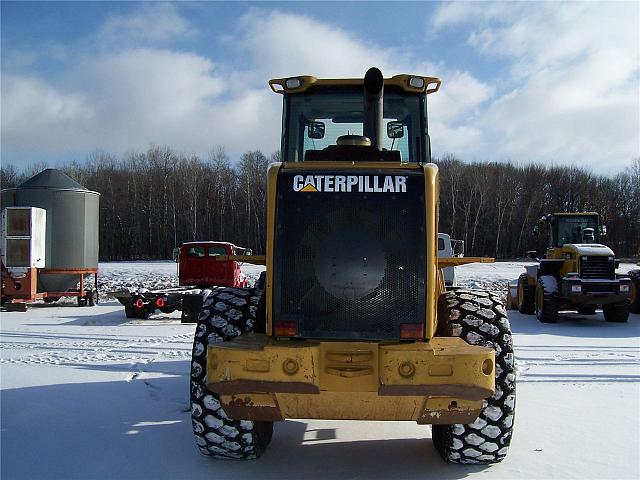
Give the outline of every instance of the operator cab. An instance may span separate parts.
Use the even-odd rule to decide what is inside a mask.
[[[601,230],[599,223],[598,213],[572,214],[557,213],[548,215],[541,219],[541,224],[548,226],[548,232],[549,246],[552,248],[559,248],[566,244],[576,244],[599,243]]]
[[[404,75],[383,79],[379,69],[371,68],[364,79],[331,80],[305,76],[270,80],[270,85],[273,90],[284,95],[284,110],[282,144],[283,162],[320,161],[380,161],[425,163],[430,161],[430,152],[427,123],[427,107],[426,96],[437,91],[441,82],[439,78]]]

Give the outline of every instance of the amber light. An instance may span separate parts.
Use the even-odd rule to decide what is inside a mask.
[[[297,335],[297,322],[293,321],[276,321],[275,324],[275,336],[284,337],[289,337]]]
[[[405,339],[419,339],[423,338],[423,325],[421,324],[404,323],[400,325],[400,338]]]

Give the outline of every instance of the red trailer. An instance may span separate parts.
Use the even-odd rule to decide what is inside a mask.
[[[245,255],[251,251],[227,242],[207,241],[205,242],[192,242],[184,243],[181,247],[178,259],[179,267],[179,286],[212,286],[247,287],[248,283],[246,276],[242,273],[238,262],[233,260],[227,261],[220,261],[215,257],[234,255]]]
[[[229,242],[209,241],[183,243],[177,257],[179,287],[159,290],[140,289],[135,291],[111,292],[124,305],[127,318],[135,318],[146,319],[157,309],[164,313],[170,313],[176,310],[182,311],[182,322],[194,322],[202,304],[202,291],[214,287],[248,287],[248,280],[241,270],[239,260],[245,258],[250,264],[252,259],[250,249],[239,247]]]

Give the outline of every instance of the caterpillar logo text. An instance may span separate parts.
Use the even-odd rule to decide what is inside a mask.
[[[408,181],[406,176],[348,175],[295,175],[293,178],[293,190],[297,192],[337,192],[348,193],[352,192],[365,193],[406,193],[407,189],[406,182]]]

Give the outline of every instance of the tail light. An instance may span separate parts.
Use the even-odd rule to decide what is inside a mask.
[[[140,298],[134,302],[134,306],[138,309],[142,309],[144,307],[144,303],[142,299]]]
[[[297,322],[293,321],[275,321],[275,336],[284,337],[291,337],[297,335]]]
[[[423,338],[423,324],[405,323],[401,323],[400,326],[400,339],[419,339]]]
[[[162,297],[160,297],[156,299],[156,306],[159,308],[163,308],[165,305],[165,299]]]

